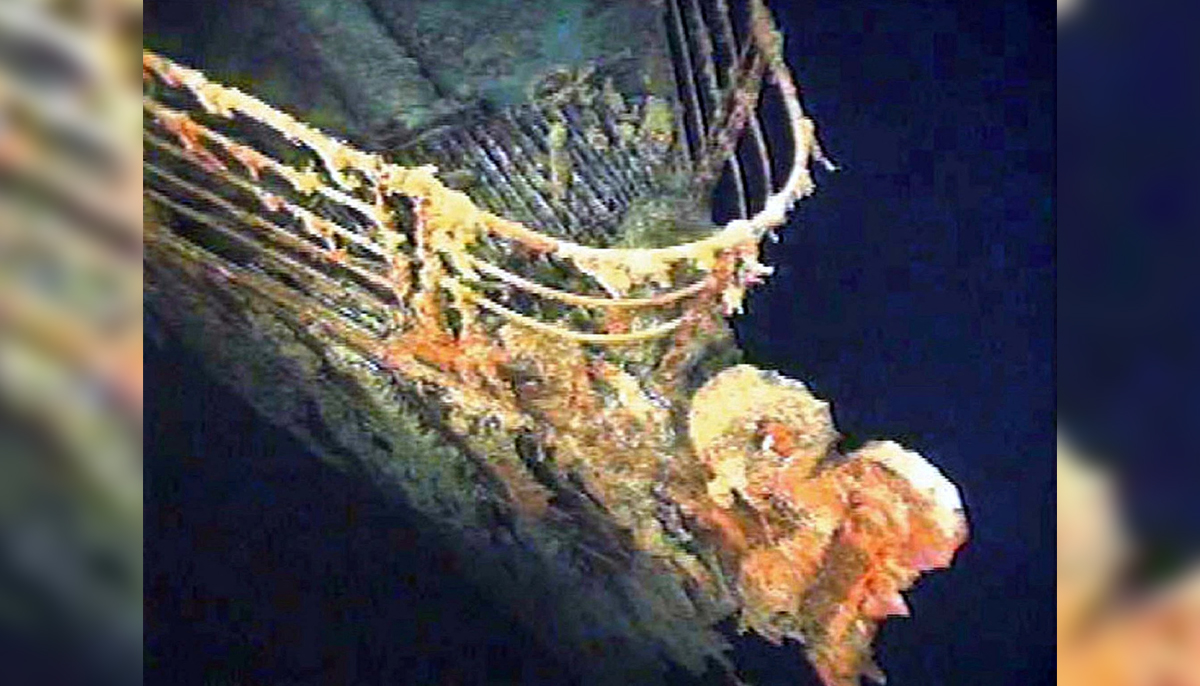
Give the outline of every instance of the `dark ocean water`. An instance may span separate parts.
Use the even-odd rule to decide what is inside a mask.
[[[897,686],[1047,684],[1053,679],[1054,578],[1055,60],[1053,15],[1043,3],[826,1],[773,3],[806,104],[841,172],[820,175],[818,193],[803,204],[764,259],[778,270],[751,298],[736,327],[751,362],[802,380],[833,405],[835,419],[850,444],[886,436],[921,452],[961,487],[973,531],[952,569],[926,576],[909,596],[913,617],[887,622],[878,641],[879,662]],[[324,466],[204,376],[185,353],[147,346],[146,546],[148,683],[322,683],[333,674],[350,683],[556,683],[565,673],[455,574],[455,560],[420,554],[429,544],[415,515]],[[735,641],[748,678],[755,684],[815,684],[798,650],[741,637]]]
[[[1055,209],[1054,205],[1055,29],[1049,7],[997,2],[794,2],[775,7],[788,37],[788,53],[827,150],[843,170],[821,177],[817,195],[804,203],[778,245],[767,247],[767,262],[779,266],[775,276],[750,298],[749,312],[737,325],[751,360],[801,379],[833,404],[835,421],[851,443],[889,436],[921,452],[962,488],[972,536],[950,569],[924,577],[909,596],[913,617],[884,624],[877,653],[893,684],[1049,684],[1054,674],[1054,433]]]
[[[1055,251],[1054,218],[1055,27],[1049,3],[807,2],[776,5],[807,107],[818,124],[825,148],[843,170],[820,178],[818,194],[803,204],[779,244],[766,248],[767,261],[779,270],[749,301],[749,313],[737,324],[751,360],[807,382],[818,395],[832,402],[835,420],[850,444],[892,436],[931,460],[960,487],[971,523],[971,538],[950,570],[929,574],[909,595],[913,616],[885,624],[878,644],[880,661],[894,684],[1052,684],[1054,669],[1054,393]]]
[[[1059,219],[1060,271],[1057,375],[1060,419],[1085,449],[1117,472],[1131,522],[1146,548],[1146,571],[1151,578],[1173,571],[1182,560],[1200,558],[1200,509],[1195,498],[1200,484],[1200,463],[1194,434],[1200,423],[1200,358],[1200,273],[1195,266],[1200,250],[1200,164],[1200,141],[1195,123],[1200,117],[1200,47],[1190,29],[1198,21],[1195,5],[1156,0],[1147,4],[1102,0],[1093,3],[1059,39]]]

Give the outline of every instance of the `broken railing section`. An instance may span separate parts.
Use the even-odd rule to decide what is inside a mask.
[[[892,443],[873,443],[848,456],[838,455],[828,408],[799,385],[743,366],[685,383],[685,371],[709,344],[730,337],[723,317],[741,308],[746,289],[771,271],[758,261],[759,242],[813,186],[808,167],[822,159],[764,7],[751,1],[743,19],[717,12],[724,4],[671,2],[671,21],[723,28],[689,57],[697,102],[705,98],[692,151],[698,174],[723,155],[759,166],[760,188],[744,205],[755,208],[701,241],[655,249],[614,249],[580,245],[481,210],[466,194],[445,187],[431,167],[403,167],[339,142],[237,90],[209,82],[202,74],[145,53],[144,139],[147,201],[164,219],[146,223],[147,252],[207,274],[233,291],[255,295],[332,345],[344,345],[415,384],[437,389],[450,429],[492,465],[519,513],[536,518],[551,510],[554,485],[512,455],[511,435],[531,435],[555,471],[573,475],[640,548],[710,596],[740,599],[742,625],[773,639],[799,637],[828,685],[841,686],[871,672],[870,641],[881,618],[905,611],[899,595],[921,571],[948,564],[967,530],[956,491],[930,464]],[[768,92],[779,101],[789,141],[778,147],[765,140],[756,110]],[[773,174],[768,146],[791,153],[785,174]],[[725,178],[742,179],[742,162],[731,161]]]

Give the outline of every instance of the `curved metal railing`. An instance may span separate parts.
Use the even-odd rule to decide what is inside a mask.
[[[823,159],[782,54],[781,40],[762,1],[751,1],[739,23],[722,0],[669,2],[666,23],[677,32],[672,40],[683,111],[677,144],[686,150],[697,185],[734,192],[734,218],[703,240],[661,248],[629,249],[588,246],[543,233],[479,208],[468,196],[445,187],[432,167],[404,167],[340,142],[242,92],[210,82],[204,75],[151,53],[144,53],[145,197],[153,204],[187,221],[175,237],[148,230],[147,241],[166,241],[185,251],[199,246],[241,268],[240,280],[310,313],[319,308],[343,321],[339,331],[363,344],[405,331],[437,329],[456,338],[495,331],[494,322],[508,322],[581,343],[615,346],[669,337],[708,313],[740,310],[745,288],[770,271],[757,261],[758,245],[766,233],[783,224],[793,203],[813,190],[810,165]],[[773,146],[759,105],[772,98],[782,107],[782,140]],[[787,174],[776,174],[772,150],[787,150]]]

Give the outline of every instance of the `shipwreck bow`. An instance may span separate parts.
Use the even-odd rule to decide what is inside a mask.
[[[333,462],[353,465],[427,514],[476,562],[468,572],[564,655],[592,655],[586,681],[639,684],[677,663],[699,673],[726,649],[713,625],[730,615],[769,640],[798,639],[828,686],[856,683],[860,674],[880,675],[870,660],[870,643],[881,619],[908,611],[900,594],[923,571],[948,565],[967,532],[957,489],[919,455],[885,441],[841,455],[828,407],[799,383],[742,364],[725,317],[741,309],[746,290],[771,272],[758,261],[762,237],[783,225],[793,204],[813,190],[810,166],[824,162],[765,4],[672,0],[658,9],[672,67],[669,93],[625,88],[603,65],[543,77],[528,104],[479,112],[391,138],[375,153],[344,143],[252,97],[148,51],[144,56],[146,297],[156,312],[256,407]],[[686,228],[671,208],[709,203],[723,223]],[[464,172],[470,181],[450,187],[449,171]]]

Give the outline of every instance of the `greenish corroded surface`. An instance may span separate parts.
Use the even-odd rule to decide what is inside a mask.
[[[696,193],[685,190],[670,191],[664,193],[649,195],[634,201],[624,217],[616,233],[621,238],[614,247],[627,248],[659,248],[700,240],[713,234],[721,228],[712,222],[709,204]]]
[[[672,87],[669,58],[662,30],[662,8],[653,2],[633,0],[366,0],[384,25],[411,54],[419,58],[431,80],[445,96],[465,101],[480,99],[500,108],[527,101],[529,86],[554,69],[577,69],[586,64],[597,64],[616,74],[618,89],[626,92],[643,91],[669,96]]]
[[[625,94],[650,93],[669,98],[672,92],[671,69],[661,26],[661,7],[638,0],[263,0],[251,3],[207,3],[176,14],[151,7],[147,17],[145,46],[202,69],[215,79],[247,90],[319,127],[363,144],[381,132],[414,132],[483,105],[500,108],[525,102],[534,84],[557,71],[579,72],[589,65],[601,67]]]
[[[391,125],[418,127],[446,113],[448,106],[421,72],[420,62],[405,52],[377,21],[372,10],[362,0],[264,0],[251,3],[209,3],[192,9],[190,14],[156,20],[156,10],[151,7],[145,44],[199,65],[228,83],[256,93],[319,126],[342,136],[359,137],[368,130]]]

